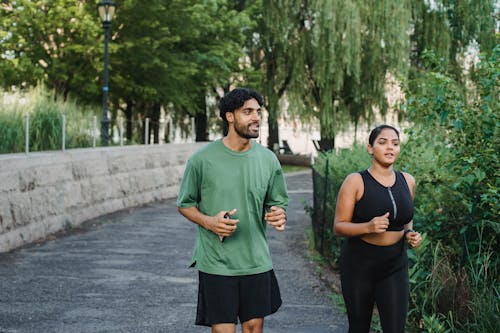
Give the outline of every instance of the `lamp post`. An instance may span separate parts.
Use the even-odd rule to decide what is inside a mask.
[[[111,22],[115,12],[116,5],[113,1],[109,0],[101,0],[97,5],[98,12],[101,19],[102,24],[104,31],[105,36],[104,43],[104,62],[103,85],[103,92],[102,101],[103,111],[101,123],[101,143],[104,147],[108,145],[109,137],[109,129],[108,106],[108,93],[109,89],[108,84],[108,61],[109,63],[108,46]]]

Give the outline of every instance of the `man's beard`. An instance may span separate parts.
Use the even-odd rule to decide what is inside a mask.
[[[241,126],[236,122],[235,121],[234,126],[235,132],[241,137],[247,139],[251,139],[258,138],[259,134],[259,131],[255,132],[249,130],[249,126],[251,125],[243,126],[245,125]]]

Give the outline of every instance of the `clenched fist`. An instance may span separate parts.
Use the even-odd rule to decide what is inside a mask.
[[[386,231],[389,225],[389,221],[388,216],[389,218],[389,212],[388,212],[384,214],[385,215],[374,217],[370,222],[370,229],[372,233],[382,233]]]

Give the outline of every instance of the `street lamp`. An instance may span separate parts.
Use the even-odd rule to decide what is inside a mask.
[[[108,82],[108,47],[109,37],[111,22],[115,13],[116,5],[113,1],[109,0],[101,0],[97,5],[98,12],[101,20],[105,35],[104,44],[104,64],[103,87],[103,96],[102,101],[103,111],[101,123],[101,143],[104,147],[108,145],[109,137],[109,129],[108,106],[108,89],[109,91]]]

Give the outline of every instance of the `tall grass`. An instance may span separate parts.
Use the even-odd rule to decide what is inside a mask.
[[[10,110],[6,110],[5,106],[0,104],[0,153],[10,153],[23,151],[24,147],[24,142],[25,134],[24,126],[23,113],[17,110],[18,105],[14,105],[10,106]]]
[[[485,244],[478,252],[469,254],[466,264],[459,270],[453,269],[453,254],[444,252],[444,247],[437,243],[428,247],[432,253],[431,265],[426,265],[422,259],[424,253],[416,254],[420,258],[410,271],[411,281],[411,305],[410,317],[413,324],[426,332],[444,333],[449,332],[474,332],[487,333],[500,331],[500,324],[497,319],[500,312],[500,294],[498,270],[498,259],[492,244]],[[483,231],[478,229],[479,237]]]
[[[10,94],[2,94],[0,108],[0,153],[13,153],[25,151],[25,117],[28,112],[30,116],[29,133],[30,151],[59,150],[62,146],[62,136],[63,114],[66,118],[65,148],[71,148],[88,147],[92,146],[93,140],[92,136],[93,116],[97,113],[91,107],[81,106],[70,100],[64,101],[59,97],[47,91],[45,87],[41,85],[24,93]]]

